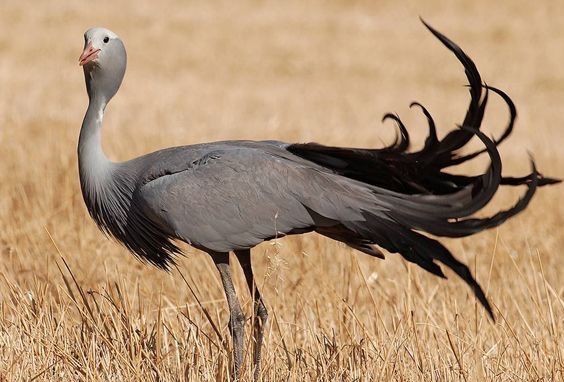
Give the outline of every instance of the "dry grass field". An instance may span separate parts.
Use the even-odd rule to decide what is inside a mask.
[[[462,46],[475,61],[485,81],[507,91],[518,106],[519,118],[513,137],[501,147],[505,174],[526,175],[530,150],[543,173],[564,178],[564,3],[556,1],[374,1],[203,2],[99,1],[0,1],[0,381],[223,381],[229,379],[227,309],[218,275],[208,256],[188,247],[176,270],[168,274],[139,262],[122,247],[102,235],[87,214],[80,192],[76,159],[76,143],[87,101],[82,71],[77,62],[86,28],[97,25],[115,30],[125,42],[130,62],[123,86],[108,108],[104,130],[104,147],[111,159],[122,160],[167,146],[226,139],[274,139],[348,146],[380,146],[393,138],[392,123],[379,123],[384,112],[399,112],[417,141],[427,133],[423,117],[407,107],[412,100],[421,101],[433,113],[443,134],[463,118],[468,98],[463,70],[456,60],[418,21],[419,15]],[[254,264],[270,313],[263,364],[265,381],[564,381],[564,187],[540,189],[527,211],[498,228],[468,238],[443,241],[459,259],[470,265],[494,305],[497,321],[492,323],[464,283],[450,272],[448,282],[437,278],[391,254],[382,262],[315,235],[287,238],[260,245],[254,252]],[[493,97],[483,128],[491,134],[499,133],[508,117],[504,104]],[[486,212],[512,205],[522,189],[500,192]],[[488,161],[480,160],[465,170],[482,171]],[[244,380],[251,380],[250,357],[247,351]],[[243,274],[236,268],[236,286],[244,292]],[[251,314],[249,294],[240,293],[245,310]]]

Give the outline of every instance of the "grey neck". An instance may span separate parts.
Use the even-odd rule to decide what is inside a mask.
[[[86,181],[92,180],[97,183],[108,175],[111,169],[113,164],[106,156],[103,151],[101,141],[101,134],[102,124],[106,102],[104,97],[90,97],[90,102],[85,116],[81,128],[78,146],[78,155],[81,180]]]
[[[101,229],[119,238],[123,235],[132,196],[132,180],[134,176],[129,176],[133,171],[119,171],[131,169],[122,163],[116,163],[109,161],[102,149],[101,138],[102,123],[105,107],[107,103],[104,98],[90,97],[90,102],[81,129],[78,146],[78,153],[80,184],[84,200],[90,214]]]

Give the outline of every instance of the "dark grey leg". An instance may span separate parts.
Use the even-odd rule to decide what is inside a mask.
[[[233,342],[233,379],[238,380],[240,376],[240,369],[242,365],[243,357],[244,335],[245,317],[240,306],[232,280],[231,271],[229,263],[229,253],[216,253],[211,255],[219,272],[224,289],[230,313],[229,327]]]
[[[235,254],[241,264],[251,295],[254,295],[254,320],[253,325],[254,353],[253,359],[254,367],[254,380],[259,381],[260,371],[261,353],[265,327],[267,323],[268,313],[258,289],[255,283],[251,263],[250,249],[247,250],[235,251]]]

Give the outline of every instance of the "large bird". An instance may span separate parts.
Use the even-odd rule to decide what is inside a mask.
[[[493,311],[482,289],[466,266],[455,258],[440,242],[425,235],[463,237],[499,225],[525,208],[538,187],[559,181],[539,175],[531,159],[531,174],[519,178],[502,176],[502,163],[496,146],[510,136],[516,116],[516,109],[509,97],[501,90],[484,85],[474,63],[457,45],[425,23],[430,31],[453,53],[464,67],[469,83],[470,103],[463,122],[442,139],[438,139],[433,118],[421,104],[414,103],[427,117],[429,133],[421,150],[409,153],[410,141],[408,131],[397,116],[389,114],[384,117],[395,120],[400,134],[393,145],[378,149],[331,147],[314,143],[292,144],[276,141],[226,141],[169,148],[119,163],[108,160],[101,146],[102,122],[106,106],[119,89],[126,70],[126,52],[123,42],[115,33],[103,28],[91,28],[84,34],[85,46],[79,60],[84,72],[89,103],[81,128],[78,149],[80,184],[87,209],[101,230],[117,239],[139,258],[160,268],[168,269],[181,252],[174,240],[180,240],[208,253],[216,264],[224,287],[230,313],[229,326],[233,340],[233,374],[238,377],[243,357],[244,325],[246,321],[233,285],[228,255],[232,251],[241,265],[250,290],[255,286],[249,250],[258,244],[277,237],[314,231],[370,255],[383,258],[382,248],[391,253],[397,253],[435,275],[445,277],[439,264],[448,267],[466,282],[493,319]],[[509,122],[503,134],[495,141],[479,131],[490,93],[502,97],[509,109]],[[524,185],[527,190],[513,207],[484,218],[471,217],[491,200],[500,185]],[[254,294],[254,376],[259,377],[263,335],[268,314],[258,289]],[[490,164],[486,172],[478,176],[451,175],[443,170],[471,159],[483,153],[489,156]],[[464,155],[459,152],[475,136],[485,145],[482,150]]]

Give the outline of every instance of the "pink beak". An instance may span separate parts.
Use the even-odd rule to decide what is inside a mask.
[[[84,49],[82,53],[79,58],[79,65],[82,66],[97,58],[100,51],[100,49],[94,49],[91,43],[89,42]]]

